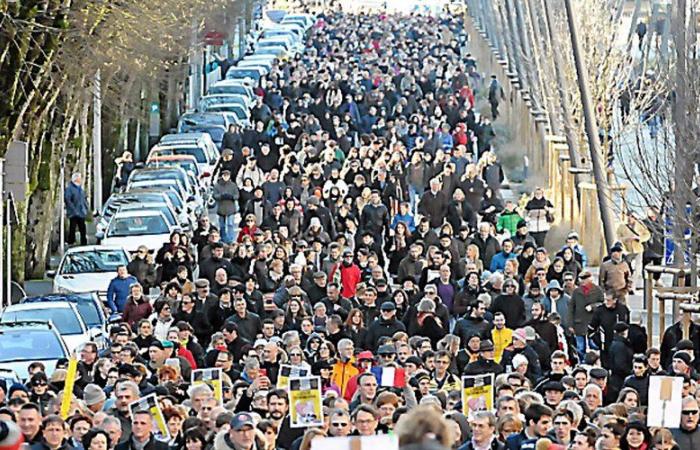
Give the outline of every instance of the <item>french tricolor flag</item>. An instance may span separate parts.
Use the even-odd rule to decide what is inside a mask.
[[[382,387],[390,387],[403,388],[406,384],[406,377],[404,368],[382,367],[373,367],[371,371],[377,380],[377,383]]]

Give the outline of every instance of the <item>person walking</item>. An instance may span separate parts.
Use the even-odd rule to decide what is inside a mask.
[[[497,79],[496,75],[492,75],[491,80],[488,91],[488,100],[491,107],[491,113],[493,120],[496,120],[499,114],[498,108],[501,100],[505,99],[505,94],[503,89],[501,85]]]
[[[219,218],[219,227],[222,241],[230,245],[235,240],[234,231],[234,218],[238,204],[239,192],[236,184],[231,181],[231,173],[228,169],[223,169],[217,182],[214,186],[213,195],[217,205],[217,214]]]
[[[66,214],[69,220],[69,227],[68,234],[66,238],[67,244],[74,245],[76,241],[75,234],[77,230],[80,234],[80,245],[87,245],[87,236],[85,220],[88,212],[88,207],[87,198],[82,186],[82,177],[81,173],[77,172],[71,176],[71,181],[64,191],[64,198]]]

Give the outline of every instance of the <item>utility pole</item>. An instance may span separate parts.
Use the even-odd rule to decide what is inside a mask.
[[[94,182],[93,193],[93,209],[100,212],[102,208],[102,153],[101,128],[101,109],[102,105],[101,96],[101,74],[99,68],[94,76],[93,93],[93,134],[92,138],[93,142],[93,177]]]
[[[578,38],[578,32],[573,10],[571,0],[564,0],[572,48],[581,100],[590,155],[596,187],[598,201],[605,239],[606,250],[612,246],[616,239],[610,211],[608,184],[604,174],[600,159],[600,144],[597,124],[594,116],[591,98],[588,88],[587,72],[582,59],[580,44]]]

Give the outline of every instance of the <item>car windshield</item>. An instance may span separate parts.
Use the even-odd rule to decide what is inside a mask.
[[[225,121],[222,117],[215,115],[204,115],[200,114],[196,116],[183,116],[180,121],[181,125],[180,126],[183,130],[190,129],[187,127],[195,127],[201,124],[208,123],[206,124],[226,125]]]
[[[212,94],[233,94],[248,95],[247,91],[244,86],[238,85],[221,85],[219,86],[213,86],[208,90]]]
[[[118,266],[128,264],[127,258],[123,251],[118,249],[104,249],[70,253],[66,255],[60,274],[67,274],[96,273],[111,272],[116,272]]]
[[[209,134],[214,142],[221,142],[225,133],[224,129],[220,127],[200,127],[195,130],[199,132],[204,132]],[[201,162],[208,162],[206,160],[202,161]]]
[[[169,229],[163,217],[153,215],[155,216],[137,217],[117,217],[113,219],[109,226],[108,237],[119,237],[143,235],[169,234]]]
[[[174,166],[183,168],[184,170],[193,172],[197,176],[199,173],[198,167],[194,161],[188,160],[158,160],[156,161],[149,161],[147,164],[148,167],[172,167]]]
[[[164,203],[158,204],[133,204],[123,205],[120,210],[122,211],[145,210],[143,209],[153,210],[157,210],[160,212],[162,212],[171,224],[176,225],[177,223],[176,219],[168,205]]]
[[[238,79],[245,78],[251,78],[257,81],[260,77],[260,73],[256,70],[242,69],[241,68],[230,71],[230,78]]]
[[[203,164],[208,162],[204,151],[202,148],[195,146],[177,146],[179,147],[166,148],[162,148],[157,150],[153,152],[152,157],[155,157],[171,155],[193,155],[196,159],[197,163]]]
[[[57,359],[65,357],[64,349],[56,335],[48,330],[6,329],[0,330],[0,362],[25,361],[30,361],[50,359]]]
[[[66,307],[64,308],[37,308],[18,310],[5,311],[2,316],[2,323],[10,323],[18,321],[47,321],[51,320],[61,335],[68,335],[81,334],[83,331],[79,320],[76,314],[71,308]]]
[[[90,299],[91,300],[78,300],[75,304],[81,317],[88,327],[98,327],[102,326],[98,309],[96,303]]]
[[[147,181],[169,179],[175,179],[181,182],[183,182],[186,177],[185,174],[176,170],[161,169],[159,170],[135,171],[130,177],[130,181],[136,182],[139,181]]]

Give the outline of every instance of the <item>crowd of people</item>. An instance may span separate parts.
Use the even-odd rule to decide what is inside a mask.
[[[122,323],[110,327],[108,348],[102,352],[91,342],[82,347],[68,418],[59,415],[68,362],[62,360],[49,376],[41,362],[31,363],[26,384],[0,385],[0,419],[16,423],[31,449],[119,449],[309,450],[317,437],[396,433],[402,446],[479,450],[571,448],[577,450],[688,450],[700,448],[695,382],[700,378],[700,329],[694,323],[685,341],[678,322],[666,332],[660,349],[647,347],[646,331],[625,304],[641,258],[653,241],[649,224],[630,220],[626,237],[611,249],[596,278],[574,230],[559,244],[548,237],[554,207],[539,187],[524,205],[503,198],[505,177],[489,116],[496,118],[503,93],[497,80],[485,81],[472,54],[462,15],[320,14],[309,34],[305,53],[280,64],[256,86],[251,128],[232,127],[225,136],[214,187],[216,223],[203,214],[193,234],[177,233],[153,256],[143,246],[110,284],[108,308],[122,314]],[[289,392],[279,388],[281,363],[305,369],[321,379],[324,425],[319,428],[291,428]],[[650,376],[664,373],[684,378],[680,427],[674,429],[646,427]],[[462,402],[462,375],[494,374],[494,409],[467,412]],[[164,441],[147,412],[129,413],[132,401],[156,393],[170,435]],[[223,400],[219,402],[209,386],[190,384],[193,369],[221,368]],[[404,379],[389,387],[377,378],[375,369],[395,369]],[[0,445],[15,429],[0,425]],[[162,288],[158,299],[146,295],[152,287]]]

